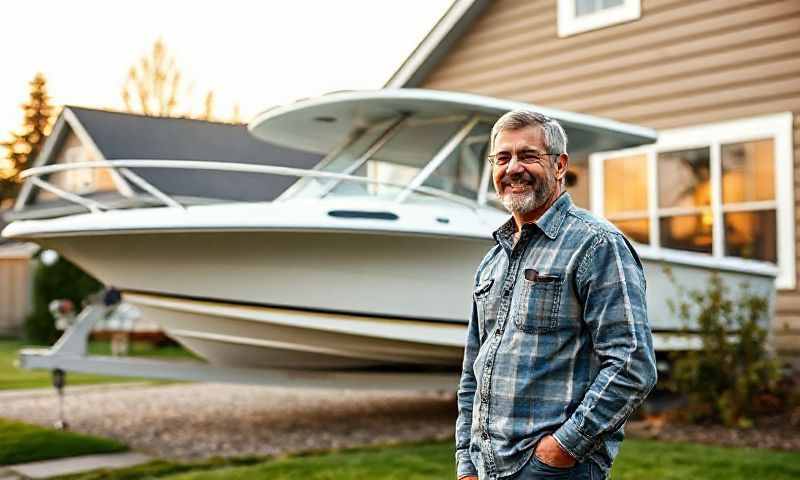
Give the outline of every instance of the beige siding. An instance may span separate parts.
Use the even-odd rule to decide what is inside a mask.
[[[796,251],[798,269],[797,290],[793,292],[779,292],[776,308],[776,317],[774,323],[777,347],[782,350],[800,353],[800,240],[800,219],[798,215],[800,211],[800,196],[796,192],[795,197]],[[795,192],[800,191],[800,112],[800,108],[796,108],[794,116],[794,145]]]
[[[30,309],[30,285],[31,279],[30,262],[28,258],[0,258],[0,335],[18,334],[21,330],[24,319]]]
[[[642,0],[642,15],[639,20],[564,38],[557,38],[556,0],[496,0],[422,85],[426,88],[464,91],[525,101],[545,106],[593,114],[661,129],[690,126],[788,111],[795,112],[794,139],[796,192],[800,185],[800,20],[800,0]],[[776,345],[800,352],[800,290],[779,292],[775,323]],[[800,204],[796,196],[796,217],[800,226]],[[796,251],[800,260],[800,242]]]
[[[472,92],[521,100],[553,107],[579,111],[660,128],[668,128],[791,110],[800,110],[800,55],[800,3],[796,0],[768,1],[722,0],[693,1],[644,0],[642,18],[638,21],[564,38],[557,38],[555,1],[528,2],[502,0],[495,2],[425,83],[424,87]]]

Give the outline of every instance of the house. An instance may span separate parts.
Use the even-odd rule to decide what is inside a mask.
[[[17,336],[21,334],[24,320],[31,308],[31,288],[33,275],[32,258],[38,248],[35,244],[29,243],[7,242],[0,242],[0,337],[9,336]]]
[[[424,88],[468,92],[529,102],[533,104],[601,116],[658,129],[657,144],[625,151],[601,152],[571,159],[574,184],[569,188],[577,203],[609,218],[632,239],[657,249],[677,249],[712,258],[737,257],[778,264],[776,313],[773,323],[776,347],[800,354],[800,295],[797,278],[797,163],[800,159],[800,2],[793,0],[539,0],[457,0],[387,83],[388,88]]]
[[[271,145],[253,138],[244,126],[178,118],[165,118],[66,106],[58,118],[33,166],[121,159],[146,159],[198,160],[263,164],[310,168],[320,162],[321,156]],[[246,173],[167,169],[132,168],[132,172],[185,205],[227,200],[240,201],[273,200],[297,179],[283,176],[251,175]],[[34,245],[6,242],[0,248],[0,334],[18,334],[30,307],[31,283],[30,257],[37,249]],[[57,173],[49,176],[48,182],[65,191],[75,193],[113,207],[139,206],[158,201],[112,169],[85,169]],[[5,220],[44,218],[86,212],[83,206],[64,200],[52,193],[26,183],[19,195],[13,209],[4,213]],[[148,337],[158,326],[145,318],[136,322],[133,329],[137,337]]]
[[[310,168],[320,162],[321,156],[268,144],[252,137],[244,126],[181,118],[166,118],[65,106],[33,165],[40,166],[54,164],[131,159],[154,160],[187,160],[258,164]],[[184,204],[206,203],[216,201],[272,201],[295,181],[294,177],[250,174],[242,172],[228,172],[170,169],[130,168],[134,173],[158,189]],[[99,201],[111,207],[140,206],[159,201],[112,169],[84,169],[51,174],[46,180],[60,189]],[[5,220],[53,217],[87,211],[83,206],[62,199],[27,182],[23,187],[11,212],[6,213]]]

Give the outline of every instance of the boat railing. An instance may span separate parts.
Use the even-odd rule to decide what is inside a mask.
[[[159,189],[136,173],[130,168],[152,168],[238,172],[309,178],[316,178],[398,188],[401,193],[393,199],[401,203],[408,198],[403,192],[409,191],[455,203],[473,209],[480,208],[479,202],[438,189],[419,185],[415,186],[354,175],[309,169],[257,164],[199,160],[139,159],[117,159],[115,160],[91,161],[75,163],[50,165],[30,168],[20,173],[20,178],[29,180],[31,184],[63,199],[82,206],[93,212],[98,212],[117,209],[98,201],[63,189],[42,178],[43,176],[66,171],[85,169],[111,169],[158,200],[165,206],[186,209],[186,205]]]

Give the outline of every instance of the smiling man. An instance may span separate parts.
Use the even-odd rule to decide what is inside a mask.
[[[532,111],[520,110],[507,113],[492,128],[490,148],[494,188],[512,217],[493,234],[497,243],[478,266],[458,399],[459,413],[456,428],[457,478],[501,479],[606,479],[623,437],[623,424],[656,383],[655,357],[646,313],[645,280],[639,258],[628,241],[613,225],[575,206],[563,185],[568,162],[566,134],[557,121]]]

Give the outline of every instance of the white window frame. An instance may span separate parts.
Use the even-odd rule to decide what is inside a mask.
[[[722,258],[725,247],[723,213],[751,206],[775,208],[776,212],[778,275],[775,288],[792,290],[796,287],[794,180],[793,135],[793,117],[791,111],[777,114],[683,128],[660,131],[658,141],[652,145],[610,152],[601,152],[590,155],[590,207],[593,212],[602,216],[604,212],[604,172],[603,163],[606,159],[634,155],[645,155],[648,163],[648,200],[650,231],[650,245],[654,250],[676,251],[660,246],[657,197],[657,154],[661,152],[710,147],[711,191],[711,206],[713,218],[713,237],[712,258]],[[723,208],[721,186],[721,145],[759,140],[773,139],[775,166],[774,170],[775,200],[766,202],[752,202]]]
[[[588,31],[594,30],[639,19],[641,16],[641,0],[625,0],[622,5],[601,10],[592,14],[581,16],[577,16],[576,11],[576,0],[558,0],[558,33],[559,37],[565,37]]]

